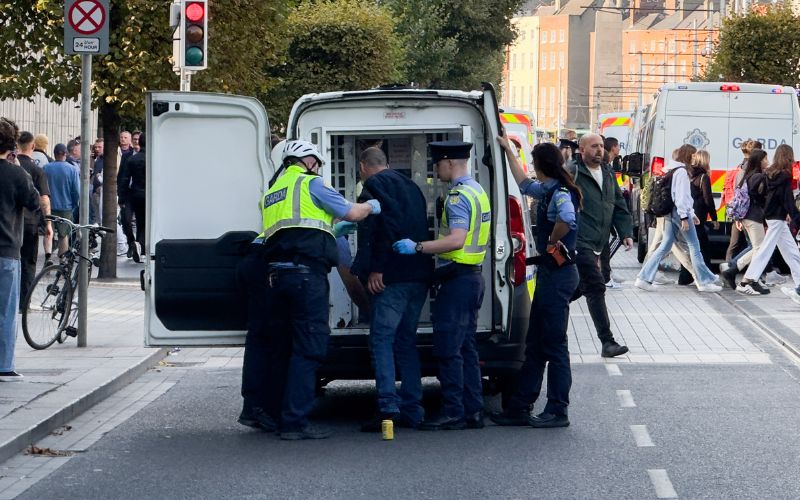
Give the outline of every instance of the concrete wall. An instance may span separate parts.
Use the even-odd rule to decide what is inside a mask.
[[[566,101],[567,111],[564,125],[568,128],[589,128],[591,117],[589,102],[590,39],[589,35],[594,28],[596,9],[586,9],[582,16],[569,16],[568,61],[568,73],[566,93]]]
[[[623,21],[620,11],[601,11],[597,12],[595,20],[592,71],[590,86],[590,98],[591,120],[594,121],[599,114],[623,109],[621,97],[622,47],[621,33],[623,28]],[[614,86],[617,90],[609,88]],[[592,123],[592,127],[596,124]]]

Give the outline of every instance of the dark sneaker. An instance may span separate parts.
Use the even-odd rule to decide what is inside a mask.
[[[374,415],[371,419],[361,425],[360,430],[362,432],[382,432],[382,422],[385,420],[392,420],[395,424],[399,419],[399,413],[379,413]]]
[[[410,416],[401,413],[394,421],[396,426],[400,428],[418,429],[423,420],[413,420]]]
[[[742,294],[747,295],[755,296],[760,295],[765,295],[770,293],[770,290],[762,285],[756,281],[752,281],[750,282],[742,282],[736,287],[736,291]]]
[[[524,410],[506,410],[502,412],[493,413],[489,416],[491,421],[500,426],[524,426],[529,425],[528,421],[529,417],[529,412]]]
[[[602,347],[601,356],[606,358],[615,357],[626,353],[630,350],[625,346],[620,345],[615,341],[611,340],[611,341],[604,342]]]
[[[466,427],[470,429],[479,429],[484,428],[485,424],[484,423],[484,418],[483,413],[484,412],[480,411],[473,414],[465,416]]]
[[[128,259],[132,258],[134,249],[134,246],[131,244],[128,245],[128,249],[126,255],[126,256]]]
[[[275,419],[260,408],[254,408],[248,412],[243,410],[238,419],[238,423],[245,426],[253,428],[261,429],[267,432],[273,432],[277,430],[278,426]]]
[[[294,430],[282,430],[280,433],[280,440],[311,440],[326,439],[332,436],[332,431],[325,428],[315,426],[308,424],[305,428]]]
[[[462,430],[468,427],[464,418],[458,418],[442,416],[435,419],[427,420],[423,421],[419,426],[419,430],[427,431],[446,430]]]
[[[24,378],[22,375],[14,371],[10,371],[6,372],[0,372],[0,382],[18,382],[23,380]]]
[[[565,415],[557,415],[543,412],[535,416],[531,416],[529,420],[530,425],[535,428],[545,428],[568,427],[570,424],[568,417]]]
[[[720,276],[722,280],[727,286],[733,290],[737,289],[736,283],[737,267],[731,267],[726,270],[720,273]]]
[[[131,244],[132,250],[129,250],[131,254],[131,257],[135,263],[141,263],[140,253],[139,252],[138,247],[138,243],[134,243],[132,246]]]

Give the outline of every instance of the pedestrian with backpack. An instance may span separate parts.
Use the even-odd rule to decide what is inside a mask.
[[[800,296],[795,289],[800,286],[800,252],[789,228],[787,217],[791,219],[796,226],[800,225],[800,213],[795,205],[792,190],[792,169],[794,162],[794,153],[791,146],[784,144],[777,147],[772,163],[766,170],[766,198],[764,212],[767,228],[764,239],[759,248],[754,254],[743,279],[737,287],[737,292],[748,287],[756,289],[760,284],[756,282],[768,264],[773,252],[777,248],[790,269],[796,288],[785,287],[781,290],[799,304]]]
[[[766,197],[766,178],[763,172],[769,165],[767,153],[762,150],[754,150],[749,157],[741,180],[735,188],[733,199],[728,203],[727,212],[733,219],[736,226],[745,232],[752,248],[734,261],[730,261],[721,267],[720,277],[729,287],[747,295],[755,295],[768,294],[769,290],[756,281],[745,286],[737,287],[736,278],[738,272],[743,271],[751,262],[752,258],[759,250],[763,242],[765,235],[764,225],[765,221],[764,212]]]
[[[710,219],[713,225],[714,230],[718,230],[720,226],[717,217],[716,205],[713,196],[710,179],[710,154],[705,150],[699,150],[692,155],[691,163],[687,170],[690,181],[690,190],[693,201],[693,209],[700,223],[695,226],[701,250],[706,267],[711,267],[711,252],[706,221]],[[689,267],[683,266],[680,272],[678,283],[687,285],[692,283],[693,279],[689,271]]]
[[[660,261],[671,251],[678,235],[685,237],[688,246],[697,289],[702,292],[719,292],[722,288],[714,282],[717,278],[704,263],[695,226],[699,221],[694,212],[689,180],[686,168],[696,150],[693,146],[685,144],[677,150],[677,160],[670,161],[665,168],[664,174],[653,183],[650,204],[650,208],[656,217],[665,217],[663,240],[655,252],[648,256],[634,284],[638,288],[651,291],[656,287],[653,285]]]

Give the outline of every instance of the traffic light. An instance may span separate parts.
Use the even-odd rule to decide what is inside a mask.
[[[180,30],[181,34],[180,65],[188,70],[201,70],[207,68],[207,48],[208,2],[204,0],[181,0],[181,19]]]

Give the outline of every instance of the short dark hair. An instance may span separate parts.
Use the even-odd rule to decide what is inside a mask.
[[[619,146],[619,142],[617,138],[611,137],[605,137],[604,140],[604,148],[607,152],[608,151],[613,148]]]
[[[15,150],[19,136],[19,129],[16,123],[4,117],[0,117],[0,154]]]
[[[369,147],[362,152],[360,156],[360,161],[368,167],[375,167],[386,166],[388,162],[387,157],[381,149],[377,147]]]
[[[140,132],[139,140],[139,144],[140,148],[145,148],[146,146],[146,134],[145,134],[142,132]]]
[[[79,146],[81,144],[79,140],[73,139],[74,140],[70,140],[67,145],[67,151],[70,152],[72,151],[74,147]]]
[[[34,139],[34,138],[33,134],[27,131],[22,131],[19,136],[18,143],[21,146],[19,147],[26,146],[33,143]]]
[[[131,134],[132,136],[137,135],[141,136],[142,134],[142,132],[138,130],[134,130]]]

